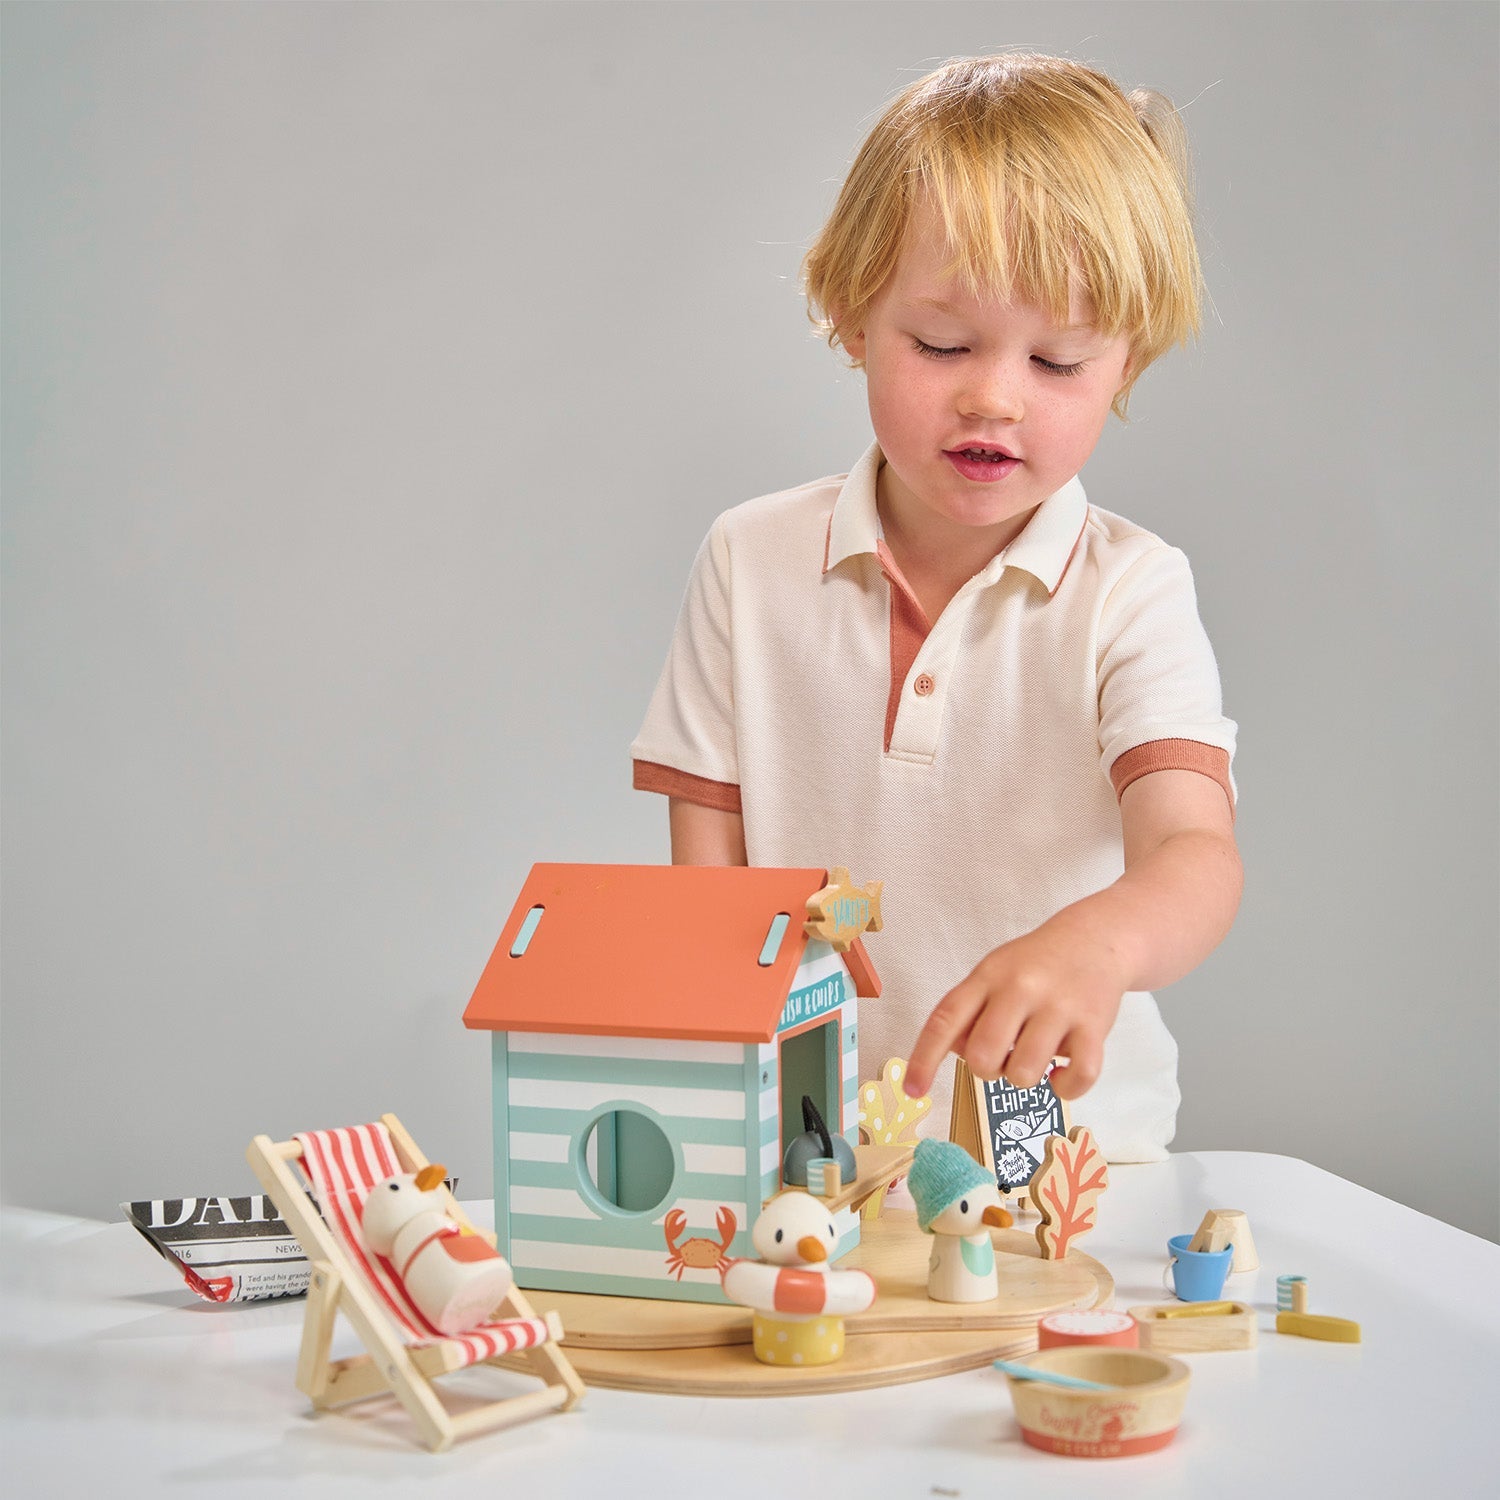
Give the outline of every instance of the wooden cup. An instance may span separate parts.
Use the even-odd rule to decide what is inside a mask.
[[[1007,1376],[1016,1415],[1025,1442],[1044,1451],[1075,1457],[1114,1457],[1147,1452],[1166,1446],[1175,1435],[1186,1401],[1191,1372],[1181,1361],[1148,1351],[1120,1348],[1076,1346],[1045,1349],[1020,1361],[1031,1368],[1103,1383],[1111,1388],[1103,1391],[1071,1389]]]

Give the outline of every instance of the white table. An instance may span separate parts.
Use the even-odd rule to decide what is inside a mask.
[[[1049,1457],[1021,1444],[1002,1377],[988,1370],[869,1392],[767,1400],[704,1399],[592,1390],[580,1410],[467,1442],[437,1457],[413,1445],[405,1415],[384,1399],[313,1419],[293,1380],[302,1301],[217,1307],[196,1301],[132,1228],[13,1209],[3,1215],[3,1425],[0,1429],[0,1488],[15,1498],[221,1494],[231,1499],[403,1491],[538,1500],[646,1495],[665,1500],[733,1500],[737,1497],[1007,1497],[1033,1490],[1048,1496],[1330,1497],[1491,1496],[1500,1491],[1500,1248],[1289,1157],[1218,1152],[1179,1155],[1160,1165],[1114,1168],[1098,1231],[1080,1243],[1116,1276],[1116,1306],[1160,1300],[1167,1235],[1192,1230],[1208,1207],[1246,1211],[1262,1269],[1232,1278],[1225,1292],[1261,1310],[1259,1349],[1183,1356],[1194,1372],[1185,1419],[1174,1445],[1158,1453],[1108,1461]],[[1292,1271],[1308,1277],[1311,1309],[1362,1323],[1361,1346],[1315,1342],[1274,1333],[1275,1277]],[[481,1370],[454,1379],[507,1380]]]

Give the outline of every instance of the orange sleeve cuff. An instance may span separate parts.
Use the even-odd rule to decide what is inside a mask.
[[[1230,757],[1227,750],[1192,740],[1175,738],[1149,742],[1135,747],[1118,757],[1110,767],[1110,777],[1118,798],[1131,783],[1143,776],[1162,770],[1186,770],[1207,776],[1223,788],[1233,814],[1235,802],[1229,774]]]
[[[738,813],[742,811],[740,789],[737,785],[715,781],[655,763],[637,760],[633,762],[633,785],[635,789],[658,793],[723,812]]]

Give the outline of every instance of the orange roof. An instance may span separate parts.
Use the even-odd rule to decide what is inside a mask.
[[[467,1028],[753,1042],[771,1040],[808,940],[802,929],[807,899],[828,881],[822,869],[538,864],[533,867],[463,1017]],[[844,956],[860,996],[878,996],[880,984],[862,944],[858,940]],[[789,917],[784,936],[769,964],[759,962],[776,915]],[[543,908],[519,957],[511,955],[533,909]]]

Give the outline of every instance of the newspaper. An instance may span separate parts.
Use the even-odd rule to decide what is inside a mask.
[[[310,1266],[301,1245],[267,1194],[257,1194],[244,1197],[211,1197],[132,1201],[119,1205],[126,1218],[160,1254],[179,1270],[188,1286],[200,1297],[219,1304],[305,1295],[310,1279]],[[456,1196],[457,1177],[447,1178],[449,1192]]]
[[[207,1301],[225,1303],[305,1295],[310,1278],[310,1268],[304,1250],[268,1196],[261,1194],[244,1197],[214,1197],[133,1201],[120,1205],[128,1221],[182,1274],[188,1286]]]

